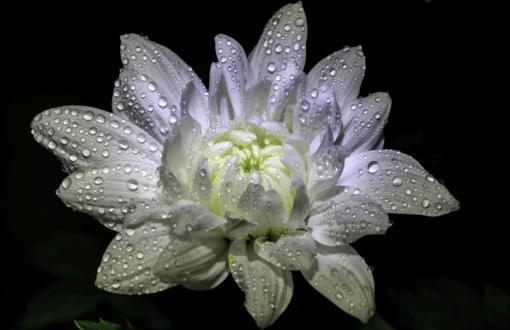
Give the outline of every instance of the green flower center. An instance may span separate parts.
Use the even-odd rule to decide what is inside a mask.
[[[208,207],[216,214],[223,216],[227,213],[233,216],[241,216],[237,206],[240,196],[249,184],[261,185],[265,191],[274,190],[281,199],[285,213],[289,215],[295,194],[290,177],[289,169],[282,163],[282,157],[285,153],[281,138],[267,133],[255,127],[237,127],[227,132],[220,133],[210,137],[203,155],[208,159],[209,175],[213,190],[211,202]]]

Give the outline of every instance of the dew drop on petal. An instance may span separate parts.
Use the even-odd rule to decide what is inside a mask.
[[[379,171],[380,167],[379,163],[376,161],[372,161],[368,163],[367,168],[369,173],[373,174]]]
[[[136,191],[138,188],[138,182],[134,179],[129,179],[127,182],[127,188],[131,191]]]
[[[269,62],[267,66],[267,71],[272,74],[273,73],[276,71],[276,64],[273,62]]]
[[[158,101],[158,105],[162,108],[163,108],[167,107],[168,103],[167,99],[165,98],[167,97],[162,96],[160,97],[159,97]]]

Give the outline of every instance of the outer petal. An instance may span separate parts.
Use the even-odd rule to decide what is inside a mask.
[[[393,213],[418,214],[428,216],[439,216],[459,209],[459,204],[446,188],[435,179],[415,160],[409,156],[393,150],[375,150],[349,156],[346,160],[343,172],[338,184],[357,188],[371,199],[380,203],[386,212]]]
[[[307,91],[311,100],[316,98],[319,102],[325,100],[329,97],[331,92],[335,94],[338,105],[342,108],[346,102],[355,99],[358,95],[365,69],[365,58],[360,45],[357,47],[346,47],[342,50],[335,52],[319,62],[308,74],[309,80]]]
[[[375,307],[374,296],[374,286],[372,274],[363,259],[349,246],[344,246],[335,248],[323,247],[317,251],[317,267],[302,272],[304,276],[315,289],[321,293],[338,307],[359,319],[363,322],[367,322],[374,312]]]
[[[293,290],[293,285],[292,276],[290,271],[285,271],[263,260],[256,256],[251,245],[247,246],[245,238],[241,238],[232,242],[230,248],[228,257],[230,270],[234,279],[241,289],[245,294],[245,305],[248,311],[254,319],[259,327],[264,328],[274,323],[287,307],[291,299]]]
[[[382,133],[390,111],[391,105],[391,99],[387,93],[376,93],[367,97],[351,101],[342,108],[342,120],[344,129],[340,138],[341,144],[347,150],[349,154],[357,152],[361,152],[371,150],[382,142],[383,137]]]
[[[365,68],[365,59],[360,47],[352,48],[347,47],[342,50],[335,52],[319,62],[309,73],[305,91],[300,96],[294,115],[294,127],[307,141],[311,141],[317,134],[323,131],[325,126],[329,125],[332,129],[335,141],[342,128],[342,121],[340,113],[346,102],[356,98],[359,91]]]
[[[106,162],[117,161],[148,161],[156,163],[160,162],[162,146],[155,140],[140,128],[110,113],[98,109],[82,106],[68,106],[47,110],[36,116],[32,122],[32,133],[37,141],[50,150],[64,163],[64,166],[70,173],[79,167],[102,164]]]
[[[305,220],[308,215],[310,208],[310,202],[306,192],[306,187],[302,182],[297,184],[296,195],[294,199],[292,209],[289,218],[285,224],[289,229],[294,230],[298,228],[303,228],[305,224]]]
[[[254,243],[254,248],[257,255],[263,259],[283,269],[294,270],[303,270],[311,268],[316,263],[315,250],[315,243],[311,235],[305,232],[301,232],[294,235],[285,235],[280,237],[275,243],[258,238]]]
[[[345,188],[344,191],[326,200],[317,201],[313,203],[308,221],[308,226],[311,227],[312,234],[316,241],[322,244],[331,246],[348,244],[356,240],[365,235],[374,234],[383,234],[390,225],[387,215],[379,205],[364,195],[354,193],[354,189]]]
[[[246,82],[250,74],[246,56],[242,47],[233,39],[225,35],[219,35],[215,37],[216,45],[216,51],[219,63],[221,67],[226,84],[228,88],[228,92],[233,108],[235,114],[238,118],[241,116],[245,99]]]
[[[268,106],[268,110],[267,114],[269,118],[275,119],[275,112],[278,107],[286,98],[286,89],[292,85],[294,80],[303,69],[306,55],[306,48],[307,28],[305,15],[300,2],[295,4],[289,4],[280,9],[266,25],[263,33],[257,45],[249,57],[249,61],[253,74],[254,80],[248,85],[252,86],[261,81],[266,79],[272,82]]]
[[[203,110],[207,109],[206,89],[194,72],[175,54],[168,49],[145,38],[134,34],[130,34],[121,37],[121,57],[126,73],[121,74],[121,78],[115,85],[113,103],[113,111],[133,121],[139,121],[141,117],[147,124],[146,129],[151,128],[150,133],[163,143],[172,128],[172,124],[179,119],[182,113],[180,108],[181,96],[182,92],[189,82],[193,83],[200,92],[202,98]]]
[[[148,210],[159,204],[158,194],[156,171],[155,165],[151,163],[129,162],[109,162],[101,167],[90,166],[79,170],[64,179],[56,194],[69,206],[76,210],[93,215],[102,223],[112,229],[119,230],[123,228],[125,219],[128,215],[134,217],[142,216]]]
[[[124,294],[145,294],[158,292],[176,285],[172,283],[162,283],[153,273],[153,268],[163,250],[169,242],[170,238],[168,234],[168,229],[165,225],[156,223],[150,223],[141,225],[135,229],[131,228],[117,234],[110,244],[103,256],[102,261],[99,267],[96,281],[96,285],[100,288],[107,291]]]
[[[220,238],[190,239],[180,239],[175,236],[171,236],[169,243],[166,248],[161,254],[158,261],[154,267],[154,274],[162,281],[166,283],[176,283],[183,284],[198,285],[202,282],[209,282],[216,279],[220,275],[225,273],[226,269],[226,257],[225,253],[227,246],[226,241]]]

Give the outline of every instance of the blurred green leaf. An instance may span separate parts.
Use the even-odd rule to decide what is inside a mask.
[[[502,329],[510,329],[510,297],[503,291],[490,285],[486,286],[483,294],[452,280],[443,278],[441,279],[424,279],[417,281],[417,289],[413,291],[391,291],[390,295],[395,304],[398,315],[397,324],[410,329],[419,330],[440,330],[444,329],[455,330]]]
[[[77,328],[81,330],[117,330],[128,329],[117,324],[100,319],[100,321],[98,322],[91,321],[85,320],[79,320],[81,321],[75,320],[74,322]]]
[[[111,294],[107,294],[107,302],[116,310],[125,317],[134,320],[148,328],[156,330],[163,329],[169,329],[171,325],[169,320],[161,313],[149,299],[149,297],[131,296],[127,296]]]
[[[61,283],[48,287],[34,296],[27,306],[25,315],[22,320],[21,325],[24,328],[40,328],[56,322],[68,322],[96,308],[103,301],[103,295],[99,291],[72,283]]]
[[[483,306],[486,324],[491,329],[510,329],[510,296],[502,290],[493,286],[489,284],[484,287],[483,302]]]

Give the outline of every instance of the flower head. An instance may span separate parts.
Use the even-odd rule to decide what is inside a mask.
[[[365,235],[384,233],[389,226],[387,212],[438,216],[457,209],[459,203],[416,160],[397,151],[382,149],[384,127],[392,102],[385,92],[357,98],[365,67],[365,58],[361,47],[345,48],[323,59],[307,75],[303,73],[306,51],[307,24],[301,3],[284,6],[268,22],[258,44],[248,57],[236,41],[225,35],[216,36],[217,63],[212,64],[208,91],[193,71],[172,51],[137,35],[123,35],[120,46],[123,67],[113,92],[112,113],[84,106],[67,106],[48,110],[36,116],[32,124],[34,138],[61,159],[69,175],[57,190],[58,196],[73,209],[88,213],[117,233],[104,255],[98,270],[96,286],[108,291],[125,294],[153,293],[179,285],[196,290],[210,289],[221,283],[230,273],[246,296],[245,306],[261,328],[272,324],[286,308],[292,296],[293,286],[291,271],[300,271],[310,284],[340,308],[365,322],[374,311],[374,285],[371,271],[349,244]]]

